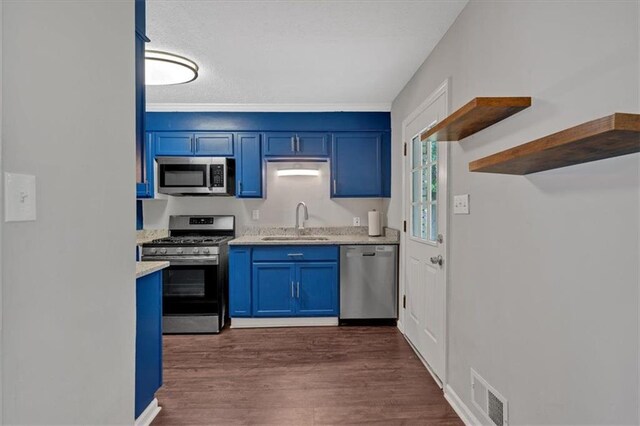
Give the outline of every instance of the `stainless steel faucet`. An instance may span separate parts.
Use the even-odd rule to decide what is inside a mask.
[[[308,211],[307,207],[305,203],[301,201],[297,204],[295,217],[296,215],[296,220],[295,227],[296,231],[300,231],[304,230],[304,220],[308,220],[309,218]],[[304,217],[302,223],[303,224],[300,224],[299,219],[299,210],[301,206],[304,208]]]

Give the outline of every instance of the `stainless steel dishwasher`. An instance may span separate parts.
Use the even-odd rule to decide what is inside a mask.
[[[340,247],[340,319],[397,319],[398,298],[397,293],[398,280],[397,276],[398,260],[398,245],[348,245]]]

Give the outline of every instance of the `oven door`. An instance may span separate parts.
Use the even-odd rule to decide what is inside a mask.
[[[163,270],[163,316],[180,315],[217,315],[221,309],[220,302],[222,295],[220,285],[218,281],[218,265],[202,262],[181,260],[183,261],[172,261],[169,267]]]
[[[210,181],[211,183],[210,172],[210,159],[206,158],[174,158],[170,157],[157,159],[158,165],[158,192],[166,194],[178,195],[185,194],[211,194]]]

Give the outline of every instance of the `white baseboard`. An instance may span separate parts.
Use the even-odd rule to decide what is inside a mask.
[[[154,398],[154,399],[140,415],[135,421],[134,426],[149,426],[161,410],[161,408],[158,404],[158,400]]]
[[[446,385],[444,393],[445,398],[464,423],[465,425],[470,426],[483,425],[464,403],[462,401],[449,385]]]
[[[298,317],[296,318],[231,318],[231,328],[250,328],[273,327],[295,327],[318,326],[338,326],[338,317]]]

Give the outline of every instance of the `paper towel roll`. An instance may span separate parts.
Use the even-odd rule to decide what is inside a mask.
[[[381,236],[381,225],[380,212],[374,210],[368,212],[368,236]]]

